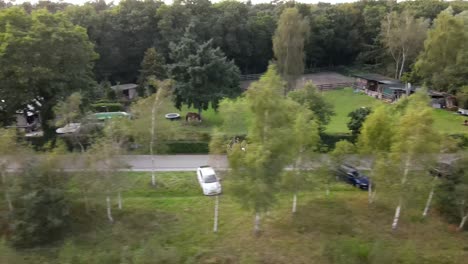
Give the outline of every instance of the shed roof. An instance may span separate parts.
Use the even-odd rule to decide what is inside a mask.
[[[113,86],[111,86],[111,89],[115,91],[122,91],[126,90],[135,89],[139,86],[137,84],[129,83],[127,84],[120,84]]]
[[[376,81],[383,84],[397,84],[401,83],[400,81],[395,79],[378,74],[354,74],[354,76],[359,78],[369,80]]]

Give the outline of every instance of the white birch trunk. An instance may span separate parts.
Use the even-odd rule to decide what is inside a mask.
[[[154,146],[155,133],[156,121],[155,123],[156,109],[157,103],[159,98],[158,93],[155,97],[155,101],[154,101],[151,113],[152,116],[151,121],[151,131],[150,150],[151,160],[152,164],[151,177],[152,186],[156,186],[155,171],[155,162],[153,150]]]
[[[428,198],[422,215],[424,217],[422,218],[426,217],[429,211],[432,200],[434,193],[434,186],[432,186],[430,193]]]
[[[372,197],[373,199],[372,194],[372,184],[370,180],[369,179],[368,194],[368,203],[371,204],[372,204],[373,200]]]
[[[293,198],[292,212],[293,214],[297,212],[297,193],[294,193]]]
[[[107,215],[108,219],[112,224],[114,221],[114,220],[112,216],[111,207],[111,201],[109,196],[107,196],[106,199],[107,211]]]
[[[459,231],[463,230],[465,224],[468,219],[468,214],[464,216],[461,221],[460,224],[457,229]]]
[[[255,215],[254,228],[254,232],[256,235],[260,234],[261,229],[260,228],[260,223],[261,219],[259,211],[258,213],[257,211]]]
[[[400,195],[399,202],[397,208],[396,208],[394,217],[392,225],[392,230],[396,230],[397,228],[401,212],[402,200],[401,193]],[[402,180],[401,181],[402,189],[405,184],[406,183],[409,170],[410,161],[410,157],[409,156],[406,158],[404,171]]]
[[[122,200],[121,193],[119,190],[118,195],[118,209],[121,210],[122,210]]]
[[[402,62],[400,68],[399,74],[398,76],[398,80],[401,79],[401,78],[403,71],[406,59],[406,55],[404,50],[403,49],[402,56]]]
[[[213,232],[218,232],[218,221],[219,205],[219,197],[217,194],[215,197],[214,215],[214,221]]]
[[[396,230],[398,225],[399,217],[400,219],[401,207],[401,199],[397,207],[396,208],[396,209],[392,225],[392,230]]]

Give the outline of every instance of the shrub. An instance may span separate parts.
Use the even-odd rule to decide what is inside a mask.
[[[120,103],[102,102],[98,102],[100,103],[91,104],[93,111],[98,112],[115,112],[124,111],[124,108],[122,104]]]

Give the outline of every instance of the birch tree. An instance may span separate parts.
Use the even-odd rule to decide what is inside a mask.
[[[161,81],[154,79],[146,81],[153,87],[156,87],[157,91],[150,96],[139,100],[132,106],[131,111],[133,116],[133,120],[126,120],[126,129],[128,136],[132,138],[135,144],[142,146],[148,146],[148,151],[151,157],[151,184],[155,187],[157,183],[156,180],[155,163],[154,154],[164,150],[164,146],[163,141],[170,139],[176,134],[175,126],[171,126],[170,122],[164,119],[164,113],[162,111],[164,104],[168,102],[167,98],[171,96],[172,81],[168,80]]]
[[[25,153],[26,149],[20,144],[17,143],[17,138],[15,129],[4,129],[0,128],[0,189],[3,194],[8,211],[12,212],[14,207],[13,206],[11,194],[11,190],[13,187],[14,181],[10,177],[9,168],[13,168],[21,165],[25,158]]]
[[[401,173],[400,180],[397,186],[397,191],[398,203],[395,210],[394,218],[392,224],[392,229],[397,230],[402,208],[404,204],[405,196],[411,193],[408,182],[410,175],[410,169],[417,166],[425,168],[428,161],[432,161],[431,156],[437,152],[437,147],[438,138],[433,127],[432,110],[428,105],[428,97],[424,91],[409,97],[406,108],[399,119],[394,139],[394,143],[391,148],[391,159],[394,163],[396,169],[395,173]]]
[[[304,165],[304,161],[307,156],[311,156],[307,154],[309,154],[316,149],[320,140],[319,131],[317,122],[313,118],[313,113],[303,106],[298,112],[296,118],[294,122],[293,133],[295,141],[295,149],[296,159],[293,164],[294,164],[293,183],[293,195],[292,214],[296,213],[297,209],[297,194],[299,185],[305,183],[299,183],[300,177],[303,173]]]
[[[309,27],[308,20],[304,19],[296,8],[285,8],[279,19],[277,28],[273,37],[273,49],[275,57],[277,60],[278,70],[280,74],[287,82],[288,91],[294,89],[295,81],[304,71],[304,58],[305,60],[304,49],[305,41],[308,37],[310,29]]]
[[[429,25],[429,20],[425,20],[424,18],[415,18],[409,10],[404,10],[402,13],[392,12],[388,14],[383,20],[381,24],[381,42],[390,54],[395,62],[395,78],[400,79],[405,70],[414,60],[423,47],[423,45]]]
[[[283,169],[293,161],[293,150],[294,138],[291,132],[294,122],[294,114],[299,106],[283,96],[283,82],[278,74],[275,66],[271,65],[267,71],[258,82],[253,83],[247,94],[248,106],[252,113],[252,121],[249,125],[246,148],[242,148],[242,143],[236,143],[228,154],[230,170],[230,176],[233,181],[233,190],[234,194],[246,209],[251,209],[255,212],[254,231],[256,235],[260,233],[261,214],[269,210],[276,201]]]
[[[463,158],[458,161],[456,165],[455,174],[458,179],[458,183],[456,185],[454,190],[453,195],[455,199],[455,203],[459,212],[460,224],[459,222],[458,230],[461,231],[463,230],[468,219],[468,156],[466,152]]]
[[[387,159],[391,148],[395,125],[394,120],[391,115],[389,107],[384,106],[380,106],[368,116],[363,124],[357,143],[358,151],[361,155],[368,157],[372,156],[375,159]],[[369,174],[370,178],[368,189],[368,200],[369,204],[373,202],[376,192],[373,183],[381,177],[374,177],[375,167],[374,169],[375,162],[373,162],[371,166],[373,168]]]
[[[118,183],[119,178],[115,177],[118,170],[124,166],[123,162],[119,159],[118,155],[120,154],[120,145],[115,143],[110,137],[103,137],[96,142],[87,153],[87,166],[91,175],[97,178],[93,188],[96,192],[103,193],[105,197],[106,209],[106,214],[110,223],[115,222],[112,214],[111,197],[117,189],[118,203],[120,208],[122,206],[119,182]]]

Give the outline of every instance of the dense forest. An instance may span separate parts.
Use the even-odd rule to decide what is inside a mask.
[[[109,81],[113,84],[120,82],[136,82],[139,74],[140,64],[147,49],[153,47],[170,63],[169,44],[180,40],[186,28],[190,23],[194,23],[197,40],[204,42],[212,38],[214,46],[219,47],[229,59],[233,60],[243,74],[260,73],[265,71],[269,61],[273,59],[272,38],[280,15],[285,8],[295,6],[311,26],[305,45],[305,68],[328,67],[344,65],[366,65],[377,71],[391,73],[394,66],[391,55],[386,51],[381,32],[381,22],[390,11],[401,13],[404,9],[416,17],[427,19],[432,23],[439,13],[451,5],[454,15],[468,9],[468,3],[461,1],[446,2],[435,0],[423,0],[398,2],[385,0],[377,1],[367,0],[351,3],[333,5],[328,3],[308,4],[280,1],[255,5],[250,2],[224,1],[213,3],[208,0],[175,0],[171,6],[159,1],[151,1],[124,0],[117,4],[107,3],[102,0],[97,0],[79,6],[61,2],[40,1],[36,4],[24,3],[20,5],[28,13],[38,9],[46,9],[52,13],[64,13],[71,22],[86,29],[89,38],[94,45],[99,57],[95,63],[94,72],[98,82]],[[0,8],[7,8],[13,5],[0,0]]]
[[[415,1],[369,0],[340,4],[305,4],[292,1],[276,1],[255,5],[250,2],[224,1],[213,3],[208,0],[176,0],[170,6],[161,1],[145,0],[125,0],[115,4],[99,0],[80,5],[74,5],[62,2],[40,1],[36,4],[24,3],[16,5],[0,0],[0,77],[2,84],[0,91],[0,121],[6,125],[12,124],[15,112],[32,105],[39,110],[42,120],[50,120],[54,118],[53,107],[74,92],[82,93],[85,105],[100,99],[112,99],[108,93],[112,84],[139,83],[141,96],[147,91],[149,77],[155,76],[160,80],[167,78],[175,80],[175,106],[180,109],[181,105],[193,106],[200,112],[212,104],[215,109],[222,98],[239,96],[239,74],[264,73],[271,61],[275,62],[281,75],[288,83],[288,90],[304,70],[317,69],[344,68],[362,72],[376,72],[431,89],[450,93],[462,99],[460,104],[465,105],[468,79],[468,30],[468,3],[464,1],[419,0]],[[42,123],[44,130],[49,131],[47,122]]]

